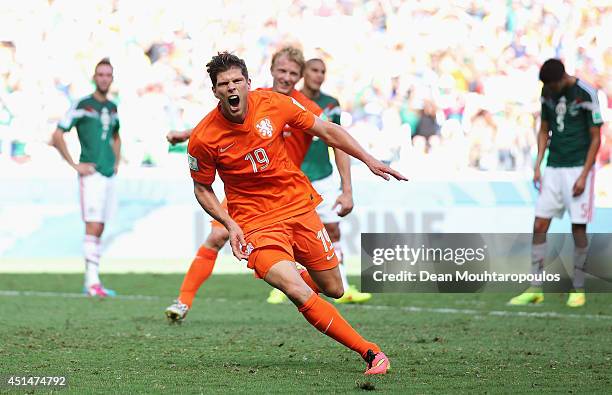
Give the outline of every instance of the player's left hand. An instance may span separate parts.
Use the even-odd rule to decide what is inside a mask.
[[[342,194],[338,196],[331,210],[335,210],[338,205],[340,208],[337,213],[341,217],[348,215],[353,209],[354,205],[352,195],[352,193],[348,192],[342,192]]]
[[[586,183],[586,176],[579,176],[575,183],[573,187],[573,196],[575,197],[579,196],[584,192]]]
[[[377,159],[371,158],[366,164],[372,173],[386,180],[390,180],[390,176],[392,176],[396,179],[402,181],[408,181],[408,178],[403,175],[397,171],[386,165]]]

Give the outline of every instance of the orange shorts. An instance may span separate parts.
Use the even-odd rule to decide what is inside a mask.
[[[256,275],[263,279],[272,266],[282,260],[297,262],[310,270],[321,271],[331,269],[337,266],[338,262],[333,245],[316,211],[312,210],[256,230],[246,235],[247,249],[251,250],[248,260],[248,267],[255,270]]]
[[[212,227],[225,228],[221,223],[216,220],[212,219],[214,220],[211,220],[211,225]],[[221,203],[222,209],[223,207],[226,212],[228,211],[227,199],[225,197]]]

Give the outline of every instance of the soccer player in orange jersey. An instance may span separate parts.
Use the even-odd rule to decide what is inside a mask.
[[[306,177],[288,156],[283,135],[285,125],[311,134],[365,163],[373,173],[388,180],[392,176],[400,181],[406,178],[370,155],[340,126],[321,120],[292,98],[275,92],[251,91],[247,68],[244,61],[224,51],[213,57],[206,67],[213,85],[213,93],[220,103],[195,128],[189,140],[188,153],[189,163],[196,198],[204,210],[227,228],[233,254],[239,259],[246,259],[250,268],[267,283],[283,292],[298,308],[308,322],[320,331],[361,355],[367,364],[365,374],[385,374],[389,367],[389,361],[378,345],[362,338],[330,303],[319,297],[319,291],[333,298],[341,297],[343,289],[332,241],[325,237],[324,227],[315,210],[321,199]],[[223,209],[212,188],[216,171],[222,179],[228,204],[228,211]],[[299,271],[294,264],[299,261],[307,270]]]
[[[226,229],[218,221],[212,221],[211,232],[199,249],[183,280],[177,300],[164,311],[170,322],[179,322],[183,320],[191,308],[196,294],[200,287],[211,275],[219,251],[228,240],[229,235]],[[263,88],[262,90],[273,91],[290,96],[295,99],[306,108],[317,116],[321,115],[322,110],[317,104],[295,89],[295,85],[301,79],[305,65],[304,57],[301,50],[290,46],[281,49],[273,55],[270,69],[273,79],[273,88]],[[296,166],[300,166],[311,144],[313,136],[299,131],[293,133],[290,127],[285,127],[282,134],[286,139],[286,146],[289,157]],[[174,131],[169,133],[167,138],[170,143],[174,144],[188,140],[193,130],[181,131],[183,132]],[[222,201],[223,207],[227,209],[226,202]]]

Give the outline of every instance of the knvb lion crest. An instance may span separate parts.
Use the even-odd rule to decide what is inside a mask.
[[[273,126],[271,122],[268,118],[265,118],[261,120],[256,124],[256,127],[263,138],[268,138],[272,137],[273,131]]]

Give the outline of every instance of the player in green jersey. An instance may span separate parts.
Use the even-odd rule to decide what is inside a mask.
[[[357,288],[348,284],[340,241],[340,218],[349,214],[353,208],[351,177],[349,156],[341,150],[334,149],[334,158],[341,181],[340,188],[334,181],[332,176],[333,168],[330,160],[329,147],[321,140],[314,137],[302,164],[301,168],[319,194],[324,198],[323,202],[317,207],[317,211],[334,246],[335,251],[340,263],[339,267],[345,292],[341,298],[336,299],[336,303],[363,303],[371,298],[371,294],[358,292]],[[326,66],[323,60],[316,58],[307,61],[304,71],[304,85],[301,92],[323,109],[323,117],[339,125],[341,110],[337,99],[322,92],[320,88],[325,80],[326,72]],[[278,301],[277,293],[273,291],[268,301],[273,303]]]
[[[572,224],[572,232],[575,243],[573,289],[566,303],[571,307],[579,307],[585,304],[584,279],[588,244],[586,232],[587,223],[591,222],[594,206],[594,163],[600,144],[600,128],[603,123],[596,90],[585,82],[567,74],[562,62],[556,59],[549,59],[542,65],[539,77],[544,85],[541,97],[541,125],[538,137],[538,153],[534,173],[534,184],[540,193],[536,203],[532,252],[532,273],[536,275],[530,289],[509,301],[510,305],[523,305],[543,302],[541,274],[547,251],[546,236],[553,216],[561,218],[567,208]],[[547,166],[542,175],[540,167],[548,143],[549,151]]]
[[[106,97],[113,80],[113,67],[108,59],[103,59],[96,65],[93,78],[96,87],[94,93],[77,101],[59,124],[52,137],[52,144],[66,161],[77,172],[80,186],[80,198],[82,218],[85,223],[85,235],[83,247],[86,268],[85,273],[84,292],[91,296],[105,297],[114,295],[114,291],[104,288],[99,278],[99,264],[101,252],[100,240],[106,223],[114,204],[114,176],[117,172],[120,157],[121,141],[119,135],[119,120],[117,114],[117,106]],[[64,140],[64,133],[68,132],[75,126],[81,148],[81,153],[78,163],[73,160]]]

